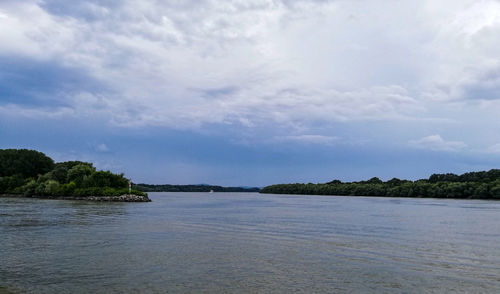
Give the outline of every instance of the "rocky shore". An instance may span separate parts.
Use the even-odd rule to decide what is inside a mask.
[[[58,197],[50,196],[31,196],[15,195],[11,195],[4,194],[0,196],[1,197],[9,197],[28,198],[51,199],[74,200],[92,201],[97,202],[151,202],[151,199],[146,196],[142,196],[130,194],[128,194],[117,196],[87,196],[83,197],[79,196],[62,196]]]

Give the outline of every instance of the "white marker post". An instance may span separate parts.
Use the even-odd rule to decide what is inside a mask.
[[[129,194],[131,194],[131,181],[129,178],[129,186],[128,184],[129,190]]]

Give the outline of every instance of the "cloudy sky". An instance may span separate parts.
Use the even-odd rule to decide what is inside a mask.
[[[136,182],[185,184],[200,183],[261,186],[285,182],[322,182],[337,178],[343,180],[360,180],[376,176],[386,180],[394,177],[419,179],[436,172],[460,172],[500,168],[500,0],[381,1],[329,0],[147,0],[137,1],[103,0],[70,1],[62,0],[0,0],[0,148],[26,148],[39,150],[59,161],[78,159],[92,161],[99,168],[124,173]]]

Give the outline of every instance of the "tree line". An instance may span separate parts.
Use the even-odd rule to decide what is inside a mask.
[[[397,197],[445,198],[480,199],[500,199],[500,169],[493,169],[488,171],[470,172],[458,175],[452,173],[440,174],[433,174],[427,179],[421,179],[416,181],[404,180],[394,178],[385,182],[376,177],[370,179],[366,181],[352,182],[343,182],[339,180],[335,180],[325,183],[320,183],[316,184],[310,183],[280,184],[268,186],[262,189],[260,193],[287,194],[326,195],[351,196],[374,196]]]
[[[145,192],[208,192],[212,191],[217,192],[259,192],[260,188],[231,187],[226,187],[210,185],[171,185],[169,184],[161,185],[141,184],[133,184],[134,189]]]
[[[41,152],[33,150],[21,149],[0,149],[0,194],[21,194],[27,196],[53,197],[68,196],[116,196],[128,194],[128,181],[123,174],[115,174],[108,171],[98,171],[91,163],[79,161],[68,161],[55,163],[52,159]],[[144,196],[147,195],[140,191],[134,190],[132,194]]]

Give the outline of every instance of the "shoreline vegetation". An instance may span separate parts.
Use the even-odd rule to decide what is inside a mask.
[[[442,174],[433,174],[427,179],[422,179],[413,181],[394,178],[385,182],[376,177],[370,179],[366,181],[352,182],[342,182],[339,180],[335,180],[325,183],[319,183],[315,184],[311,183],[278,184],[265,187],[259,192],[265,194],[291,194],[314,195],[347,196],[397,197],[428,198],[478,199],[487,199],[500,200],[500,169],[492,169],[488,171],[470,172],[458,175],[452,173]]]
[[[129,181],[123,174],[115,174],[108,171],[97,171],[92,163],[79,161],[54,162],[51,158],[38,151],[23,149],[0,149],[0,197],[27,197],[47,199],[65,199],[112,202],[151,202],[146,192],[259,192],[263,194],[291,194],[314,195],[349,196],[436,198],[473,199],[489,199],[500,200],[500,169],[492,169],[488,171],[470,172],[459,175],[450,173],[442,174],[432,174],[429,178],[413,181],[394,178],[385,182],[376,177],[365,181],[351,182],[343,182],[337,179],[326,183],[309,183],[279,184],[267,186],[261,189],[254,187],[226,187],[210,185],[168,185],[132,184],[133,189],[129,191]]]
[[[257,187],[227,187],[212,185],[206,185],[202,184],[198,185],[172,185],[168,184],[160,185],[154,185],[141,183],[139,184],[133,184],[133,188],[139,191],[146,192],[212,192],[210,191],[217,192],[259,192],[261,189]]]
[[[122,174],[114,174],[109,171],[98,171],[91,163],[79,161],[54,162],[51,158],[40,152],[34,150],[20,149],[0,149],[0,197],[27,197],[47,199],[66,199],[96,201],[135,202],[147,202],[151,201],[146,193],[136,190],[128,190],[129,180]]]

